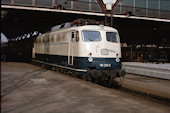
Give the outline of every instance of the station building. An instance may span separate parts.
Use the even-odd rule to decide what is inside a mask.
[[[163,10],[170,11],[170,1],[168,0],[122,0],[121,5],[135,7],[145,8],[148,9]]]
[[[160,23],[158,22],[159,23],[154,23],[150,24],[151,30],[148,32],[144,32],[147,33],[148,33],[148,36],[144,37],[144,34],[143,37],[135,37],[138,38],[142,38],[145,40],[138,39],[139,42],[134,43],[131,39],[132,43],[131,44],[123,43],[122,44],[122,51],[123,61],[133,61],[152,62],[158,62],[156,63],[163,62],[170,62],[170,45],[169,41],[168,34],[170,35],[166,30],[167,26],[165,25],[161,25],[161,21]],[[128,9],[132,15],[133,15],[137,14],[139,10],[143,10],[141,12],[149,17],[152,17],[153,14],[157,15],[158,18],[162,18],[160,17],[165,14],[165,12],[169,13],[170,15],[170,1],[168,0],[123,0],[120,3],[122,10],[126,10],[127,12],[127,7],[126,7],[123,9],[124,6],[128,6]],[[146,24],[146,28],[143,28],[143,31],[145,30],[144,29],[148,29]],[[162,23],[165,24],[169,25],[169,23]],[[141,35],[144,33],[140,32],[142,33]],[[139,35],[134,35],[137,36]]]
[[[122,61],[126,62],[130,61],[151,62],[170,62],[170,32],[169,25],[170,27],[170,22],[155,21],[149,20],[140,19],[126,18],[114,18],[114,26],[119,32],[121,38],[122,52]],[[75,18],[79,17],[84,18],[85,15],[76,15],[72,16],[73,14],[62,14],[58,13],[58,15],[53,13],[46,12],[36,12],[32,13],[31,11],[11,10],[11,13],[8,14],[7,19],[3,21],[3,26],[9,29],[12,25],[16,26],[22,25],[21,28],[24,26],[24,29],[19,29],[24,32],[28,32],[34,28],[34,25],[40,25],[40,21],[42,26],[36,29],[40,30],[44,32],[48,30],[46,29],[54,24],[61,24],[63,20],[69,22]],[[115,9],[114,14],[126,14],[127,12],[131,12],[131,15],[135,17],[141,17],[143,16],[147,18],[166,19],[165,17],[170,13],[170,0],[122,0]],[[57,5],[62,4],[62,7],[68,8],[70,10],[75,8],[79,11],[84,10],[82,11],[100,12],[101,14],[101,10],[96,0],[42,0],[37,0],[37,7],[42,7],[53,8],[52,5],[55,5],[57,1]],[[14,51],[14,53],[24,53],[25,51],[25,55],[23,55],[23,60],[27,56],[31,56],[31,49],[30,52],[24,50],[21,47],[29,45],[32,45],[32,40],[28,41],[29,40],[25,40],[15,43],[16,47],[12,46],[8,48],[19,49]],[[15,5],[26,5],[30,6],[35,5],[31,0],[23,0],[21,1],[15,1]],[[19,18],[22,17],[31,17],[34,13],[34,21],[32,21],[31,26],[27,24],[28,22],[19,23],[18,19],[25,19],[25,21],[30,21],[26,18]],[[104,17],[90,16],[85,17],[98,20],[104,20]],[[1,3],[6,4],[10,4],[12,0],[2,0]],[[65,20],[63,17],[66,15],[70,18],[64,18],[68,20]],[[14,29],[6,34],[14,34],[16,33],[11,33]],[[15,11],[23,13],[17,13],[18,15],[15,14]],[[27,47],[23,47],[26,48],[31,48],[31,46]],[[11,17],[15,17],[13,21]],[[17,58],[21,58],[19,54]],[[41,22],[39,19],[41,16]],[[9,20],[11,23],[9,26]],[[26,28],[25,26],[30,26]],[[170,15],[169,14],[169,18],[170,20]],[[46,28],[42,27],[46,26]],[[45,23],[50,22],[47,24]],[[25,29],[30,28],[31,29]]]

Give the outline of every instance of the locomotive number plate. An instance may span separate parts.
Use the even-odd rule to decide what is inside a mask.
[[[100,67],[111,67],[111,64],[100,64]]]

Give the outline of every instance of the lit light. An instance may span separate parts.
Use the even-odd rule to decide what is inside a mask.
[[[116,61],[116,62],[120,62],[120,60],[117,56]]]
[[[89,62],[93,62],[93,58],[91,57],[89,57],[88,60]]]
[[[92,53],[89,53],[89,57],[88,60],[89,62],[93,62]]]

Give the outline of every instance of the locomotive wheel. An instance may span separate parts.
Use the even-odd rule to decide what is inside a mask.
[[[72,72],[69,70],[67,75],[70,76],[72,75]]]
[[[107,81],[107,87],[108,87],[112,88],[110,87],[120,88],[121,86],[119,83],[119,79],[120,81],[119,77],[116,77],[116,75],[112,75],[114,76],[110,76]]]
[[[76,72],[74,72],[70,75],[73,77],[77,77]]]
[[[41,67],[44,68],[45,66],[45,64],[41,64]]]
[[[59,68],[59,72],[62,73],[62,68]]]
[[[57,66],[56,68],[56,72],[59,72],[59,68]]]
[[[37,62],[37,66],[41,66],[41,63]]]
[[[120,82],[119,83],[120,86],[123,84],[124,78],[125,77],[119,77]]]
[[[31,64],[34,64],[34,61],[31,61]]]
[[[60,68],[58,68],[58,70],[61,74],[62,73],[62,69]]]
[[[91,82],[95,83],[95,79],[91,77]]]
[[[34,62],[34,65],[36,65],[36,61],[32,61]]]
[[[107,85],[107,87],[112,87],[114,82],[114,78],[113,77],[109,77]]]
[[[97,77],[98,78],[94,78],[93,82],[97,84],[101,83],[100,82],[99,78]]]
[[[67,75],[67,69],[63,69],[63,74],[66,75]]]
[[[44,64],[44,68],[51,70],[50,69],[50,65],[46,64]]]
[[[87,75],[87,80],[93,82],[93,79],[91,74],[91,70],[89,69],[88,68]]]
[[[88,81],[87,79],[87,75],[83,75],[82,78],[83,80]]]
[[[65,69],[61,68],[61,73],[64,74],[64,70]]]
[[[35,63],[37,64],[35,65],[40,66],[40,63],[38,62]]]
[[[114,86],[117,88],[121,88],[122,85],[124,80],[124,77],[120,77],[120,76],[114,80]]]
[[[98,79],[97,76],[98,74],[96,70],[94,69],[95,70],[90,70],[90,73],[89,74],[91,78],[91,81],[94,83],[98,83]]]
[[[91,79],[90,75],[87,74],[87,81],[91,81]]]
[[[107,87],[108,85],[108,80],[102,80],[101,83],[101,85]]]

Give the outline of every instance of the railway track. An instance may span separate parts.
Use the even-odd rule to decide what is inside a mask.
[[[9,94],[25,84],[31,79],[39,78],[42,72],[43,73],[48,70],[44,67],[45,68],[38,69],[31,72],[26,72],[22,74],[18,75],[10,76],[12,75],[8,76],[4,75],[4,76],[2,75],[3,78],[1,82],[1,97],[2,97]],[[119,91],[132,94],[136,96],[141,96],[141,98],[145,98],[150,99],[153,101],[155,101],[162,104],[169,105],[170,105],[170,99],[168,98],[166,98],[158,96],[152,94],[148,94],[143,92],[136,91],[131,89],[126,88],[117,86],[118,85],[114,84],[108,88],[111,88],[115,90],[119,90]],[[83,81],[83,78],[79,77],[76,76],[69,72],[65,70],[59,69],[53,67],[49,68],[48,66],[48,69],[50,69],[54,71],[59,71],[59,72],[64,74],[67,75],[82,79]],[[105,87],[109,87],[103,84],[101,84],[97,83],[100,85],[104,86]]]
[[[122,87],[121,85],[123,82],[124,78],[118,78],[111,82],[113,82],[109,87],[107,84],[103,83],[97,83],[93,81],[82,78],[84,77],[77,76],[73,73],[72,73],[69,71],[64,69],[51,66],[50,68],[50,66],[46,66],[46,67],[42,64],[38,64],[38,66],[42,66],[43,67],[51,70],[56,71],[65,75],[66,75],[78,78],[84,80],[92,82],[96,84],[102,85],[102,86],[114,89],[114,90],[118,90],[122,92],[129,93],[136,96],[141,96],[141,98],[151,99],[149,100],[166,105],[168,105],[169,107],[170,103],[170,99],[168,98],[161,97],[156,95],[146,93],[138,91],[128,88]]]
[[[61,112],[68,112],[78,105],[80,105],[82,111],[88,107],[90,109],[88,105],[90,101],[95,106],[96,110],[101,110],[99,111],[105,110],[105,112],[108,108],[107,106],[106,109],[102,108],[105,104],[110,107],[109,111],[113,111],[118,109],[120,104],[121,108],[122,107],[127,107],[127,112],[128,109],[133,111],[138,110],[139,111],[145,109],[144,111],[150,111],[154,109],[149,109],[152,107],[156,109],[160,107],[155,107],[155,105],[159,106],[163,106],[163,108],[168,108],[166,102],[157,101],[156,99],[152,99],[144,94],[130,90],[122,88],[113,88],[115,87],[110,88],[104,87],[101,85],[97,85],[89,81],[85,81],[76,77],[68,77],[69,73],[63,72],[68,75],[59,74],[59,73],[52,72],[44,68],[38,69],[35,65],[35,68],[30,68],[30,67],[34,67],[30,65],[29,69],[35,69],[30,73],[25,67],[21,74],[19,69],[23,69],[21,68],[11,71],[12,73],[8,72],[5,70],[2,76],[4,76],[2,83],[6,86],[2,86],[7,89],[5,91],[3,88],[3,93],[4,97],[2,98],[3,102],[3,108],[2,113],[9,113],[38,112],[45,112],[49,111],[54,112],[58,111]],[[48,81],[48,84],[39,84],[32,82],[32,78],[44,79]],[[65,105],[63,106],[69,109],[68,111],[57,105]],[[79,109],[71,111],[73,112],[77,111],[80,112],[80,110]],[[11,85],[15,85],[15,87],[11,87]],[[137,108],[133,108],[133,106],[137,106]],[[107,103],[103,103],[104,100]],[[147,107],[143,107],[143,103],[145,106]],[[116,106],[113,109],[112,106]],[[90,108],[94,110],[94,107]],[[120,111],[122,112],[122,110],[120,107]],[[10,104],[11,102],[12,100],[12,104]],[[81,85],[78,87],[76,86]],[[156,103],[161,103],[159,104]]]
[[[31,79],[40,77],[40,74],[46,71],[46,69],[41,69],[43,68],[39,69],[38,69],[31,72],[26,72],[20,75],[13,75],[15,76],[8,78],[10,79],[5,79],[1,81],[1,86],[2,84],[1,89],[1,97],[2,97],[9,94],[13,91],[22,86],[26,83]]]

